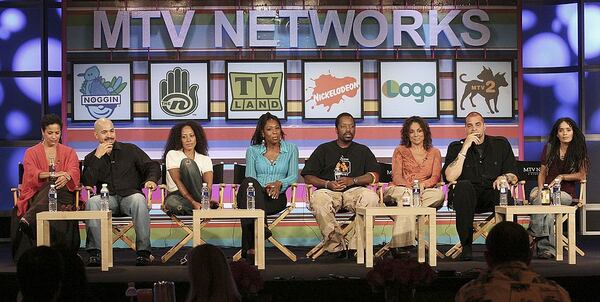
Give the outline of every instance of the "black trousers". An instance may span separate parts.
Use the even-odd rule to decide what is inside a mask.
[[[29,201],[29,206],[23,217],[27,220],[34,236],[31,239],[26,233],[19,232],[18,225],[20,218],[16,216],[16,206],[14,211],[14,215],[11,219],[11,237],[13,245],[13,258],[16,262],[25,251],[31,247],[35,247],[37,234],[37,226],[36,214],[40,212],[48,210],[48,193],[50,186],[47,182]],[[74,253],[78,251],[80,244],[79,228],[78,225],[79,221],[69,220],[65,221],[50,221],[50,237],[52,246]],[[58,198],[58,211],[71,211],[75,210],[74,198],[75,194],[64,187],[57,190]]]
[[[255,208],[265,210],[265,225],[267,225],[266,215],[272,215],[280,212],[286,208],[287,204],[287,199],[285,192],[281,192],[277,199],[273,199],[269,197],[265,190],[255,178],[247,177],[241,182],[237,195],[237,202],[238,208],[245,209],[247,208],[247,188],[249,183],[252,182],[255,189]],[[248,249],[254,249],[254,219],[241,219],[242,239],[242,253],[244,257]]]
[[[499,204],[499,191],[492,188],[484,188],[476,184],[472,184],[469,180],[461,180],[453,187],[451,187],[448,193],[448,203],[453,206],[456,213],[456,229],[463,247],[472,246],[473,236],[473,223],[475,213],[494,212],[494,206]],[[515,204],[509,190],[508,201],[509,204]]]

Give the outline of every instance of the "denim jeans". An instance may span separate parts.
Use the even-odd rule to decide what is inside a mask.
[[[554,215],[548,214],[536,214],[530,216],[529,233],[536,238],[537,255],[540,255],[546,252],[556,256],[555,237],[555,231],[554,227],[555,221]],[[537,193],[539,188],[535,187],[530,194],[530,203],[536,205],[540,205],[541,201]],[[561,205],[571,205],[573,198],[567,193],[561,190]]]
[[[109,207],[114,215],[123,215],[132,217],[134,228],[136,235],[136,247],[137,251],[150,251],[150,216],[148,207],[144,195],[140,193],[136,193],[125,197],[114,195],[109,196]],[[86,220],[86,227],[87,235],[86,246],[86,250],[99,249],[100,245],[100,220]],[[91,210],[96,211],[100,210],[100,194],[90,198],[86,206],[86,210]]]
[[[200,202],[202,197],[201,192],[203,180],[202,175],[195,161],[187,158],[181,161],[179,169],[180,171],[180,178],[188,192],[194,197],[194,199]],[[169,193],[165,200],[165,208],[170,212],[176,215],[192,215],[193,208],[192,204],[179,193],[179,191],[174,191]]]

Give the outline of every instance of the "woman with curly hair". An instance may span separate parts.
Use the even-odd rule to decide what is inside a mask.
[[[203,128],[196,122],[188,121],[176,124],[171,130],[165,148],[163,158],[166,168],[166,182],[168,194],[165,200],[165,206],[166,210],[176,215],[191,215],[193,209],[201,209],[201,194],[202,184],[206,183],[210,191],[213,181],[213,173],[212,162],[208,155],[208,144]]]
[[[541,166],[537,181],[537,186],[530,193],[530,202],[537,205],[541,204],[540,189],[545,184],[549,184],[550,189],[556,184],[555,180],[559,180],[561,187],[561,204],[570,206],[576,193],[576,184],[581,180],[586,179],[589,162],[585,138],[575,121],[568,117],[564,117],[559,119],[554,123],[550,135],[541,155]],[[555,257],[556,253],[554,235],[554,216],[547,214],[531,215],[531,221],[529,227],[530,234],[534,237],[537,248],[537,256],[541,259],[550,259]]]
[[[255,208],[264,210],[266,215],[271,215],[282,211],[287,205],[286,189],[297,180],[298,172],[298,149],[296,145],[283,140],[285,136],[278,118],[267,112],[260,117],[251,140],[251,145],[246,151],[246,163],[245,178],[240,185],[237,196],[238,208],[247,208],[247,188],[250,182],[255,189]],[[253,263],[253,261],[248,255],[254,255],[254,219],[241,219],[242,235],[242,257]],[[265,238],[271,237],[268,227],[265,231]]]
[[[421,191],[421,206],[440,208],[444,201],[444,194],[440,189],[434,187],[440,180],[442,166],[440,150],[432,146],[431,132],[429,126],[425,120],[417,116],[413,116],[405,120],[401,132],[401,144],[394,150],[392,165],[392,182],[384,193],[384,201],[395,200],[401,206],[403,194],[410,191],[414,180],[418,180]],[[410,248],[415,244],[415,216],[396,216],[392,234],[391,246],[395,253],[408,254]]]

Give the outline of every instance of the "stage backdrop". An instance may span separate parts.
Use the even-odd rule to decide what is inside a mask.
[[[160,93],[156,84],[157,79],[148,62],[190,63],[206,60],[208,68],[189,69],[189,86],[198,85],[197,108],[187,117],[200,120],[209,138],[209,152],[214,161],[241,162],[255,127],[255,117],[269,110],[282,118],[287,140],[299,145],[301,159],[308,157],[317,145],[336,138],[332,119],[341,111],[350,111],[358,117],[356,140],[369,146],[380,160],[388,161],[399,142],[402,119],[412,115],[426,116],[432,128],[433,142],[445,154],[448,143],[464,136],[463,120],[455,117],[456,69],[457,59],[470,59],[481,65],[473,70],[491,66],[493,73],[504,72],[503,78],[510,84],[500,88],[499,113],[489,113],[485,94],[473,92],[474,107],[465,100],[466,110],[477,110],[490,117],[487,129],[489,134],[507,136],[517,156],[520,152],[521,138],[517,69],[517,39],[519,11],[513,6],[481,6],[477,8],[447,5],[443,7],[401,6],[376,8],[356,6],[352,10],[321,6],[317,10],[294,7],[258,8],[252,7],[202,7],[200,1],[191,1],[191,6],[174,9],[170,7],[98,7],[95,2],[87,8],[85,3],[65,10],[66,54],[63,58],[67,64],[132,63],[131,80],[125,90],[131,88],[132,121],[116,122],[118,139],[138,144],[153,158],[160,158],[169,128],[185,115],[172,117],[159,110]],[[64,110],[68,112],[68,130],[64,138],[82,157],[96,147],[91,122],[80,121],[71,110],[80,107],[79,82],[64,93]],[[69,68],[64,80],[82,79]],[[501,70],[485,61],[508,62]],[[255,109],[240,110],[238,105],[259,106]],[[202,104],[205,91],[208,91],[208,107]],[[476,80],[477,73],[469,73],[468,80]]]

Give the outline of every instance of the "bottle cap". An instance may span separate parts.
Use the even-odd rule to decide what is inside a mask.
[[[251,182],[250,181],[249,186],[253,186],[253,183]]]
[[[205,187],[207,186],[207,183],[202,183],[202,186]]]

